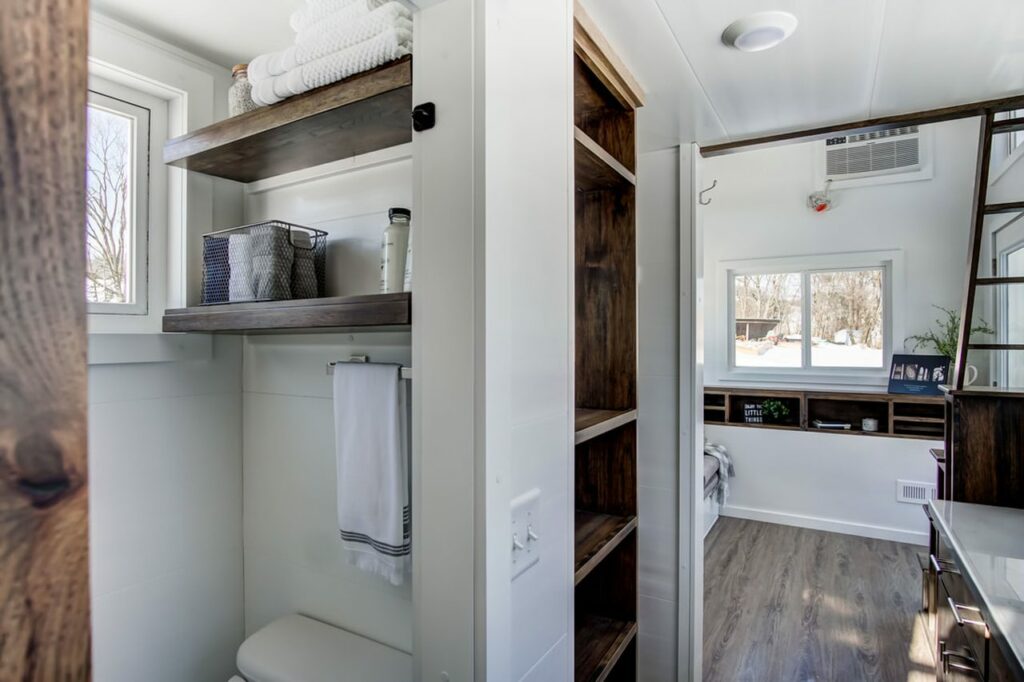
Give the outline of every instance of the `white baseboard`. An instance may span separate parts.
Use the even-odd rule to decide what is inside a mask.
[[[864,524],[853,523],[845,521],[793,514],[775,511],[727,505],[721,507],[720,514],[724,516],[839,533],[877,539],[888,540],[924,546],[928,545],[928,533],[924,531],[917,531]]]

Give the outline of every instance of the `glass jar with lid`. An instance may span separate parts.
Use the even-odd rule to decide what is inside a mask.
[[[247,75],[247,64],[238,64],[233,67],[232,74],[234,81],[229,90],[228,99],[229,116],[235,116],[257,109],[256,105],[252,98],[252,87]]]

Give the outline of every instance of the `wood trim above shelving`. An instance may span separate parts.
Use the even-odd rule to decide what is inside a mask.
[[[574,48],[575,52],[618,100],[623,107],[635,109],[644,106],[644,93],[635,78],[616,55],[606,39],[578,0],[574,4]]]
[[[396,293],[312,299],[228,304],[166,310],[163,320],[163,332],[210,332],[233,333],[256,332],[295,332],[355,328],[401,328],[411,326],[411,293]]]
[[[575,408],[575,431],[574,444],[578,445],[620,427],[637,419],[637,410],[609,410],[582,408]]]
[[[164,163],[186,169],[245,183],[401,144],[411,141],[412,77],[411,56],[396,61],[266,107],[224,120],[167,141],[164,147]]]

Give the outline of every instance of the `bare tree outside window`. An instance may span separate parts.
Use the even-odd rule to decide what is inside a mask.
[[[88,111],[86,187],[87,272],[86,291],[88,301],[100,303],[131,303],[130,271],[133,222],[133,182],[132,171],[133,123],[132,118],[89,105]]]
[[[759,274],[737,276],[734,280],[735,306],[735,365],[740,366],[799,367],[802,363],[802,303],[801,276],[797,273]]]
[[[811,349],[812,365],[831,367],[881,367],[883,363],[883,273],[881,269],[812,273],[810,278],[812,295],[811,315],[813,343]]]
[[[809,366],[839,368],[882,368],[885,340],[884,317],[884,267],[849,270],[734,275],[733,280],[734,304],[734,365],[740,367],[803,368]],[[805,321],[810,321],[810,331],[804,329]]]

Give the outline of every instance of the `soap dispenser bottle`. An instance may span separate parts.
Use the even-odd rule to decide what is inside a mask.
[[[391,208],[389,212],[390,223],[383,233],[381,245],[380,288],[380,293],[395,293],[403,291],[406,257],[409,239],[411,211],[405,208]]]

